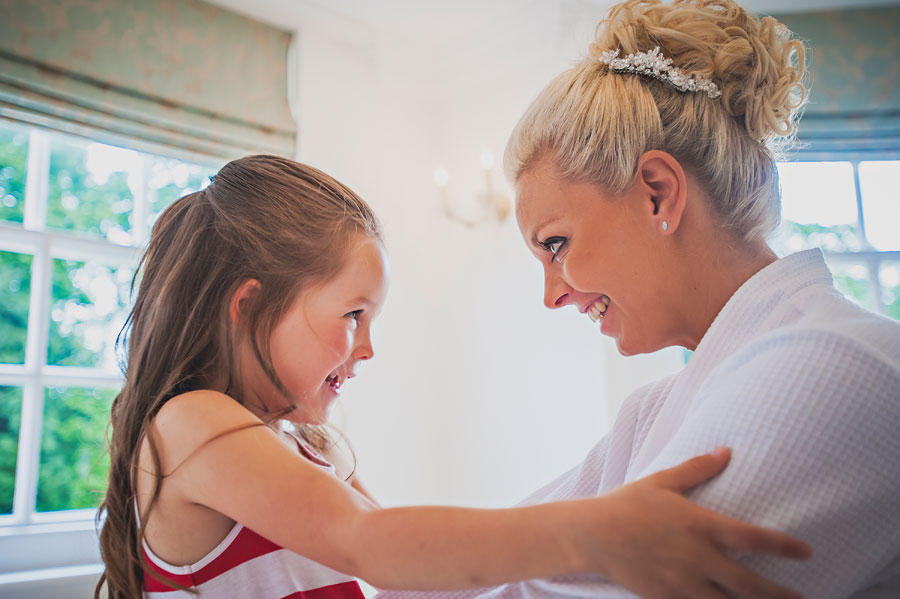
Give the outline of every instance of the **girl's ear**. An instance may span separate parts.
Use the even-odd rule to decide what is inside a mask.
[[[247,314],[250,307],[256,299],[261,291],[261,285],[259,281],[251,278],[242,282],[232,295],[229,305],[229,316],[232,324],[240,325],[244,323]]]
[[[638,183],[645,201],[642,211],[648,218],[653,229],[662,233],[672,234],[677,230],[684,211],[687,198],[687,184],[684,170],[679,162],[668,153],[658,150],[652,150],[645,153],[640,157],[637,170]]]

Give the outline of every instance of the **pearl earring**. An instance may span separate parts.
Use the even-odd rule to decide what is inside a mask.
[[[669,226],[667,222],[667,221],[664,220],[662,223],[662,231],[664,232],[668,231]]]

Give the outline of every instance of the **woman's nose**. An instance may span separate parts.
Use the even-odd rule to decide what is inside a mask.
[[[545,272],[545,281],[544,304],[547,308],[554,309],[562,307],[571,303],[570,294],[571,288],[558,276],[552,273],[547,269]]]

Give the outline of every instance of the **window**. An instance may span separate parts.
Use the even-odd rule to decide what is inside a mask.
[[[773,244],[780,253],[788,253],[819,246],[824,252],[838,289],[854,301],[871,310],[900,320],[900,199],[892,182],[900,176],[900,161],[860,161],[800,162],[780,163],[778,167],[782,192],[782,225]]]
[[[782,222],[771,241],[774,250],[781,256],[807,249],[820,248],[833,275],[836,288],[853,301],[872,311],[900,320],[900,197],[890,183],[900,177],[900,161],[802,161],[777,163],[782,194]],[[687,363],[694,352],[684,349],[682,353],[683,363]]]
[[[0,527],[92,519],[105,491],[108,462],[106,436],[110,406],[122,382],[115,342],[130,307],[130,286],[140,252],[159,213],[176,198],[206,186],[215,165],[201,165],[0,121]]]

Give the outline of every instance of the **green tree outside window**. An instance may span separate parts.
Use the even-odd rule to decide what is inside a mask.
[[[49,511],[96,507],[102,500],[106,487],[109,460],[105,444],[105,432],[111,404],[117,392],[113,389],[70,388],[46,388],[44,400],[44,432],[42,436],[37,499],[37,511]]]
[[[7,514],[12,512],[13,504],[21,413],[22,389],[17,387],[0,386],[0,514]]]
[[[24,364],[28,317],[32,256],[12,252],[0,251],[0,363]]]
[[[26,174],[26,167],[28,151],[28,132],[23,129],[0,126],[0,221],[6,221],[22,223],[24,219],[24,209]]]

